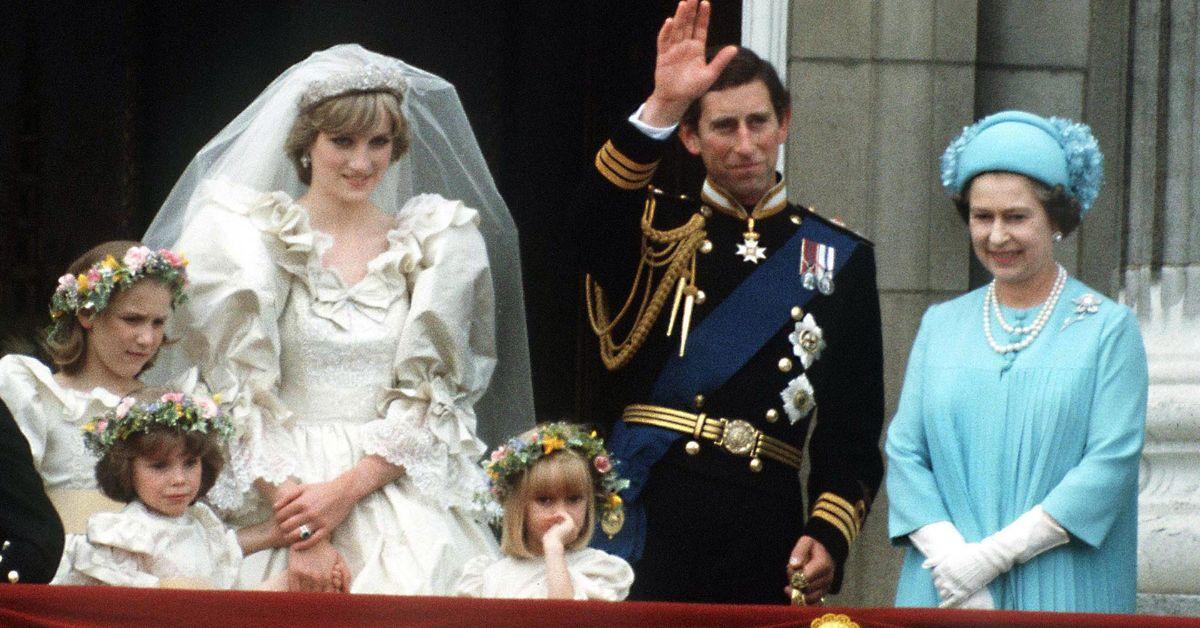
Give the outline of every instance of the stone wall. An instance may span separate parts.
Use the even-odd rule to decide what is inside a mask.
[[[1200,58],[1200,2],[1145,0],[1135,3],[1132,22],[1128,220],[1124,295],[1140,317],[1150,365],[1149,407],[1139,501],[1139,607],[1146,612],[1200,615],[1200,492],[1200,231],[1200,98],[1197,94]]]
[[[887,406],[890,417],[898,398],[905,362],[921,317],[928,305],[955,296],[968,288],[969,247],[962,223],[940,190],[937,159],[948,140],[974,117],[976,71],[976,3],[951,0],[889,2],[804,0],[792,2],[789,77],[794,109],[787,161],[789,186],[799,201],[813,205],[823,214],[840,218],[875,242],[884,332]],[[886,534],[886,494],[880,494],[851,558],[843,591],[835,600],[836,605],[891,606],[901,555],[889,545]]]
[[[888,414],[894,411],[909,350],[921,317],[928,305],[956,296],[985,280],[973,263],[965,228],[940,188],[937,161],[946,144],[968,123],[991,112],[1013,107],[1084,120],[1092,126],[1108,159],[1103,193],[1079,231],[1058,245],[1057,255],[1068,269],[1096,289],[1115,297],[1119,290],[1127,215],[1128,57],[1132,10],[1127,0],[1038,0],[975,2],[964,0],[791,0],[788,82],[793,94],[794,114],[786,164],[790,191],[825,214],[837,216],[875,242],[883,314]],[[836,604],[885,607],[892,603],[901,555],[886,540],[887,498],[881,494],[850,560],[845,587]]]

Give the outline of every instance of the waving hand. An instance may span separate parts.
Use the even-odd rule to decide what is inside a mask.
[[[641,120],[653,126],[664,127],[677,123],[690,103],[704,94],[715,81],[728,62],[736,53],[736,46],[726,46],[710,62],[706,61],[705,54],[711,7],[708,1],[684,0],[678,4],[675,14],[665,21],[658,35],[654,90],[642,111]]]

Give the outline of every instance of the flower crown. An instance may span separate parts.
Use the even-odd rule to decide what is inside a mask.
[[[352,92],[373,92],[382,91],[395,93],[402,98],[407,88],[407,82],[398,68],[369,64],[353,71],[335,75],[325,79],[314,81],[306,87],[299,100],[299,107],[302,112],[329,98]]]
[[[137,433],[146,433],[155,427],[167,427],[182,432],[216,433],[223,439],[227,439],[233,432],[232,423],[220,410],[217,404],[218,399],[188,395],[178,392],[168,392],[152,402],[137,402],[131,397],[123,398],[116,408],[92,419],[82,426],[86,446],[101,457],[118,441],[124,440]]]
[[[623,502],[618,493],[628,487],[630,481],[620,477],[616,470],[616,465],[604,447],[603,441],[593,432],[586,432],[578,426],[561,422],[543,424],[521,436],[515,437],[496,449],[482,465],[489,479],[489,494],[482,496],[481,501],[499,505],[510,495],[523,472],[533,467],[536,462],[561,450],[574,450],[589,464],[603,531],[611,537],[620,530],[624,522]],[[500,512],[494,507],[489,509],[494,515]]]
[[[97,315],[105,309],[116,291],[125,288],[146,277],[153,277],[162,281],[170,287],[172,295],[172,307],[179,305],[187,298],[184,292],[187,282],[185,270],[188,260],[168,249],[160,249],[156,252],[144,246],[135,246],[128,250],[120,262],[110,255],[93,265],[84,273],[74,276],[69,273],[60,277],[50,304],[50,314],[53,321],[48,335],[52,338],[61,337],[68,327],[69,316],[86,309]]]

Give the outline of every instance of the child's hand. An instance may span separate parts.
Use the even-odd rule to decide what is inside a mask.
[[[348,593],[352,577],[342,557],[339,553],[332,569],[331,581],[332,587],[334,592]]]
[[[543,550],[551,548],[561,550],[577,537],[579,524],[564,510],[560,510],[556,515],[557,520],[547,531],[544,535],[542,540]]]

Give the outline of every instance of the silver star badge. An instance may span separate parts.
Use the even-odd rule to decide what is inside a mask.
[[[745,238],[743,243],[737,245],[737,255],[742,256],[743,261],[750,262],[757,264],[759,260],[766,260],[766,248],[759,245],[756,239]]]

